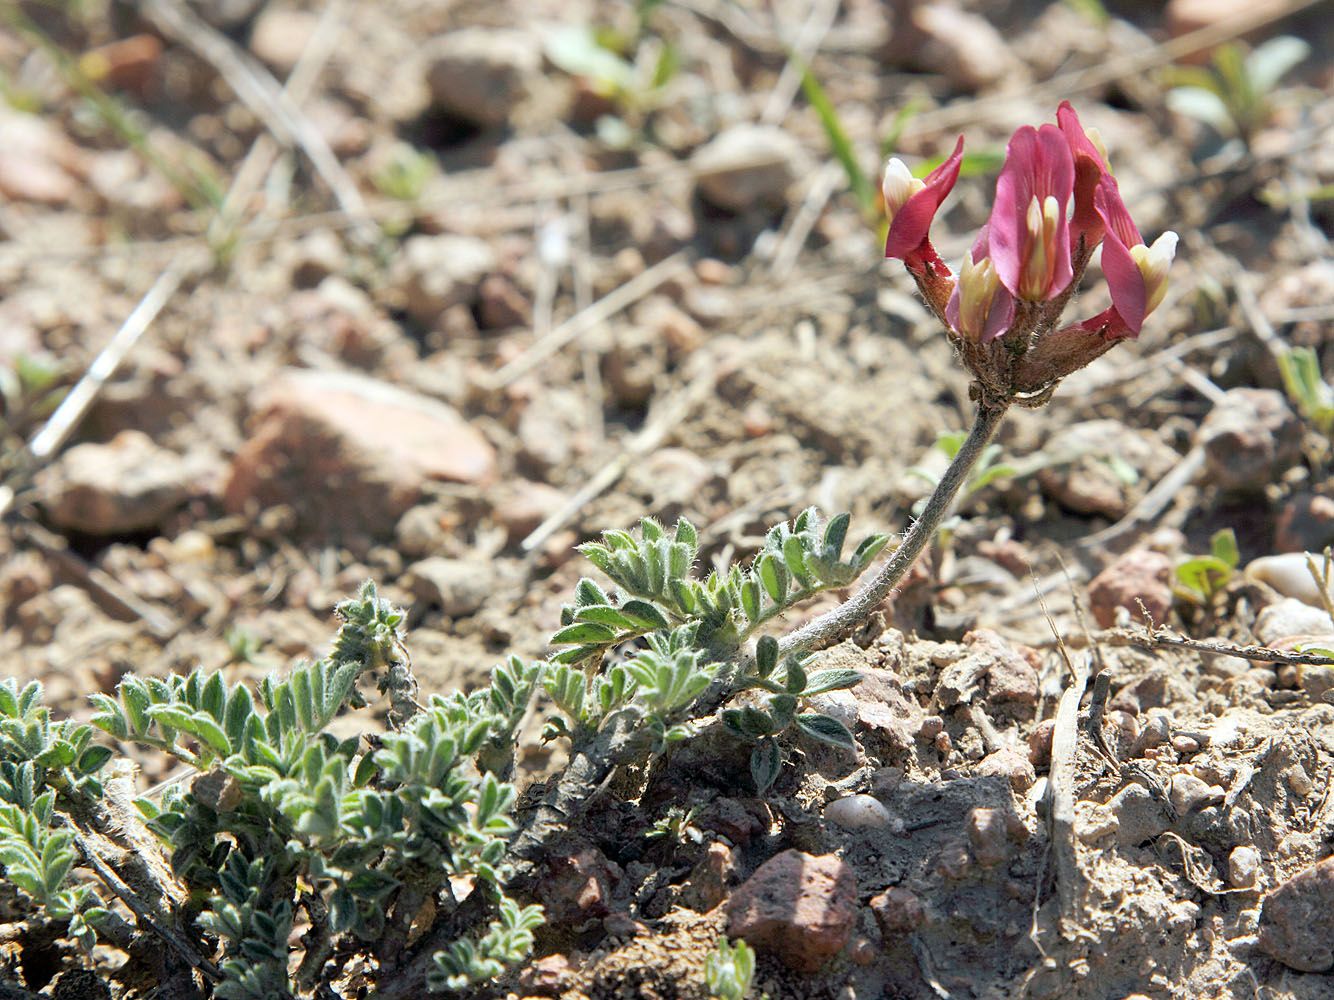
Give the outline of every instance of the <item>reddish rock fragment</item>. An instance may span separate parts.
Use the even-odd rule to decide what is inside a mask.
[[[450,406],[365,376],[348,373],[291,370],[277,377],[255,400],[256,426],[236,455],[224,493],[225,506],[233,513],[284,503],[292,505],[304,527],[339,534],[388,534],[406,510],[415,504],[428,480],[486,484],[496,476],[496,453],[488,441]]]
[[[541,996],[557,996],[569,986],[574,972],[568,957],[562,954],[557,953],[533,960],[518,975],[518,985],[530,994]]]
[[[756,948],[773,954],[796,972],[815,973],[848,942],[856,919],[856,882],[851,868],[834,855],[814,856],[788,849],[766,862],[727,900],[728,936],[741,937]]]
[[[1120,557],[1095,578],[1089,585],[1088,594],[1092,614],[1101,627],[1108,628],[1115,624],[1117,608],[1126,608],[1136,621],[1143,619],[1139,605],[1141,601],[1156,624],[1164,622],[1172,605],[1171,581],[1172,561],[1164,554],[1148,550],[1133,550]]]
[[[964,635],[964,641],[975,652],[985,652],[992,660],[986,672],[987,679],[986,699],[987,705],[1010,704],[1029,706],[1037,704],[1038,682],[1037,672],[1023,648],[1012,645],[993,630],[979,629]]]
[[[1334,967],[1334,856],[1306,869],[1268,893],[1262,903],[1258,944],[1261,950],[1293,969],[1308,972],[1326,972]]]
[[[554,855],[547,860],[548,877],[540,882],[533,894],[545,908],[548,924],[568,923],[578,925],[592,919],[604,917],[610,913],[613,886],[623,876],[622,870],[595,847],[588,845]]]
[[[981,776],[995,775],[1003,777],[1008,781],[1015,792],[1022,793],[1032,786],[1036,779],[1034,764],[1029,759],[1027,755],[1016,747],[1002,747],[985,757],[977,766],[975,773]]]
[[[872,898],[869,904],[884,939],[888,943],[894,938],[910,933],[922,924],[925,918],[925,907],[920,898],[912,891],[901,887],[889,887],[883,892]]]

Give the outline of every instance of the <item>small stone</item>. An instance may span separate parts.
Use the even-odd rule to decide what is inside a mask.
[[[1302,423],[1288,405],[1282,393],[1274,390],[1243,387],[1228,390],[1202,422],[1196,439],[1205,452],[1208,481],[1225,491],[1252,494],[1262,492],[1265,486],[1278,478],[1301,457]]]
[[[691,872],[678,899],[679,904],[700,913],[709,912],[725,899],[729,886],[736,876],[737,862],[735,849],[716,841],[706,848],[704,855]]]
[[[519,479],[508,484],[502,497],[493,508],[493,516],[496,522],[506,530],[508,545],[515,545],[526,537],[551,515],[564,506],[568,499],[565,493],[545,483]]]
[[[346,255],[341,241],[335,232],[321,228],[300,238],[293,247],[292,272],[292,286],[301,289],[313,289],[328,277],[340,272],[346,264]]]
[[[1053,453],[1071,457],[1072,461],[1056,463],[1040,470],[1038,478],[1044,492],[1063,507],[1074,512],[1116,519],[1123,517],[1145,489],[1144,483],[1156,482],[1179,461],[1179,455],[1151,432],[1128,427],[1120,420],[1086,421],[1068,428],[1048,448]],[[1118,474],[1118,467],[1122,470],[1128,467],[1138,474],[1135,478]]]
[[[872,898],[869,904],[886,944],[896,938],[909,934],[917,929],[924,922],[926,914],[925,906],[917,894],[905,888],[894,886]]]
[[[1141,722],[1139,733],[1130,745],[1128,755],[1133,758],[1143,756],[1147,750],[1161,746],[1170,742],[1172,737],[1170,715],[1162,711],[1152,711],[1145,714]]]
[[[883,58],[890,66],[943,75],[957,89],[973,92],[1004,80],[1024,76],[1024,68],[1012,54],[1010,47],[994,25],[984,17],[948,2],[917,3],[903,2],[890,5],[894,10],[894,19],[888,42],[884,47]]]
[[[1258,944],[1262,951],[1293,969],[1309,972],[1328,972],[1334,965],[1334,856],[1306,869],[1265,895],[1262,903]]]
[[[727,797],[721,797],[710,803],[696,820],[696,825],[702,829],[712,831],[743,847],[749,845],[754,836],[764,831],[765,825],[755,813],[739,800]]]
[[[554,925],[566,924],[581,925],[589,920],[604,917],[612,912],[612,895],[615,884],[624,876],[622,870],[594,846],[588,845],[558,851],[546,860],[547,876],[538,882],[534,894],[545,909],[547,920]]]
[[[938,715],[931,715],[923,718],[920,726],[917,732],[917,738],[925,740],[932,740],[945,729],[944,719]]]
[[[116,40],[85,53],[78,63],[90,79],[105,87],[125,90],[142,99],[152,98],[160,84],[161,60],[163,48],[162,40],[155,35],[143,33]]]
[[[16,202],[29,202],[55,207],[67,206],[76,199],[82,189],[78,179],[87,156],[53,124],[55,120],[0,107],[0,133],[5,139],[0,145],[0,196]]]
[[[1108,804],[1118,823],[1118,842],[1125,847],[1133,847],[1154,839],[1170,828],[1170,821],[1164,803],[1157,799],[1142,785],[1134,783],[1119,791]]]
[[[1013,843],[1008,831],[1009,825],[1004,810],[991,808],[976,808],[969,811],[966,821],[966,828],[973,857],[982,868],[996,867],[1009,859],[1013,852]]]
[[[1323,552],[1324,548],[1334,544],[1334,498],[1321,494],[1299,493],[1285,500],[1280,504],[1275,520],[1274,536],[1276,549],[1280,552]]]
[[[571,984],[575,971],[567,956],[558,953],[530,960],[518,976],[518,985],[531,994],[542,996],[558,996]]]
[[[1016,747],[1005,746],[998,749],[979,762],[974,773],[978,775],[995,775],[1003,777],[1008,780],[1013,790],[1021,794],[1033,785],[1036,779],[1035,768],[1028,756]]]
[[[1105,569],[1089,584],[1088,595],[1092,614],[1101,627],[1110,628],[1115,624],[1118,609],[1126,609],[1133,620],[1142,621],[1141,602],[1156,625],[1164,623],[1172,607],[1171,583],[1172,561],[1162,553],[1140,549],[1126,553]]]
[[[1319,635],[1334,636],[1334,623],[1322,607],[1314,606],[1296,598],[1285,598],[1265,608],[1258,616],[1253,629],[1257,638],[1266,646],[1271,646],[1291,637],[1301,635]]]
[[[141,431],[123,430],[108,443],[87,443],[72,447],[39,477],[51,521],[62,527],[102,537],[154,529],[194,494],[202,492],[201,480],[210,474],[209,461],[191,460],[158,446]]]
[[[527,326],[531,321],[531,307],[528,300],[508,276],[498,273],[490,274],[481,281],[478,293],[478,320],[482,330],[502,330],[514,327]]]
[[[504,29],[468,28],[451,32],[432,44],[428,54],[429,63],[426,78],[435,105],[462,120],[483,128],[497,127],[506,124],[515,108],[527,95],[530,83],[537,76],[541,61],[541,41],[534,33]]]
[[[1118,833],[1120,828],[1119,820],[1109,805],[1099,804],[1089,811],[1076,831],[1077,835],[1082,842],[1091,844]]]
[[[1047,719],[1042,721],[1030,731],[1028,739],[1029,747],[1029,759],[1035,768],[1045,768],[1050,765],[1054,733],[1056,724],[1054,719]]]
[[[1005,705],[1032,706],[1036,704],[1038,695],[1038,682],[1037,671],[1024,650],[1011,644],[994,631],[987,629],[979,629],[964,635],[964,642],[972,652],[985,653],[990,660],[986,670],[987,684],[985,700],[988,706]]]
[[[436,556],[422,560],[408,567],[404,584],[420,599],[440,608],[447,617],[454,619],[471,615],[484,605],[495,588],[495,572],[490,562],[478,560],[459,560]]]
[[[256,19],[251,31],[249,45],[251,54],[285,77],[297,64],[319,22],[319,15],[313,11],[302,10],[280,4],[266,4]]]
[[[772,954],[796,972],[814,973],[847,944],[857,917],[857,890],[852,868],[834,855],[814,856],[790,848],[767,861],[726,901],[729,937],[743,937],[750,945]]]
[[[652,332],[656,338],[665,343],[671,356],[677,359],[685,357],[700,347],[704,339],[703,329],[698,322],[665,296],[654,296],[644,302],[634,311],[633,318],[636,324]]]
[[[404,308],[415,321],[427,326],[432,326],[447,309],[458,305],[471,306],[476,302],[482,278],[496,266],[496,257],[489,245],[481,239],[454,234],[427,235],[417,234],[406,240],[399,255],[389,266],[389,282],[403,298]]]
[[[252,403],[256,418],[253,431],[235,455],[223,498],[228,511],[241,514],[254,505],[291,504],[303,526],[345,535],[376,535],[392,531],[399,517],[417,502],[427,481],[437,480],[485,485],[495,478],[497,458],[492,445],[451,407],[369,377],[349,372],[286,370],[257,392]]]
[[[1308,559],[1319,569],[1323,566],[1323,556],[1317,553],[1299,552],[1288,552],[1253,559],[1247,566],[1244,575],[1248,583],[1263,583],[1284,597],[1295,599],[1314,608],[1323,609],[1323,596],[1321,587],[1317,584],[1309,569]],[[1323,622],[1328,626],[1329,619],[1325,615]]]
[[[1298,798],[1305,798],[1311,794],[1314,786],[1311,778],[1304,766],[1299,763],[1295,763],[1284,772],[1288,785],[1294,796]]]
[[[1201,749],[1200,742],[1193,737],[1182,735],[1173,737],[1171,741],[1171,746],[1179,755],[1183,757],[1198,753]]]
[[[1221,802],[1225,795],[1224,790],[1188,773],[1180,772],[1172,777],[1169,792],[1169,799],[1179,815],[1184,816],[1201,808]]]
[[[891,826],[893,818],[888,809],[874,797],[866,794],[854,794],[837,799],[826,806],[824,812],[825,819],[848,830],[873,829],[887,829]]]
[[[966,841],[962,839],[949,841],[941,850],[937,856],[935,869],[937,873],[944,877],[957,881],[962,879],[968,872],[970,864],[970,854]]]
[[[1242,845],[1233,849],[1229,855],[1227,867],[1228,879],[1229,884],[1236,888],[1248,888],[1256,885],[1260,860],[1259,852],[1253,847],[1248,845]]]
[[[740,124],[730,127],[694,153],[691,164],[699,193],[707,201],[722,209],[739,212],[758,206],[776,208],[787,204],[789,189],[800,175],[806,156],[797,138],[775,126],[751,124]]]

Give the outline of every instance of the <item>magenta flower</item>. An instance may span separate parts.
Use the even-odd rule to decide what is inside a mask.
[[[1064,133],[1071,152],[1075,171],[1073,192],[1074,206],[1070,226],[1070,242],[1072,250],[1078,248],[1080,236],[1084,237],[1084,250],[1091,252],[1103,238],[1104,222],[1094,203],[1095,193],[1105,182],[1109,182],[1118,202],[1120,193],[1116,193],[1116,183],[1108,170],[1106,153],[1097,129],[1085,130],[1069,101],[1063,101],[1057,113],[1060,130]]]
[[[1001,286],[995,266],[989,255],[988,228],[984,226],[969,253],[965,255],[959,278],[945,310],[946,320],[952,329],[967,341],[977,343],[987,343],[1005,333],[1013,320],[1015,311],[1014,300],[1006,289]]]
[[[1074,164],[1068,141],[1058,127],[1044,124],[1039,130],[1026,125],[1015,132],[1008,145],[1006,160],[997,183],[995,201],[989,221],[991,256],[1001,283],[1014,297],[1032,302],[1048,301],[1063,292],[1073,280],[1067,212],[1074,185]]]
[[[929,242],[929,229],[936,213],[958,179],[963,149],[963,139],[961,135],[951,156],[923,180],[914,178],[902,160],[893,157],[885,169],[882,189],[889,226],[884,257],[901,259],[914,274],[921,274],[929,263],[938,272],[948,276],[949,272]]]

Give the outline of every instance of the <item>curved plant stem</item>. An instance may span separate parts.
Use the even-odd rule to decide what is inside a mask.
[[[866,620],[913,564],[932,538],[974,465],[999,426],[1008,406],[983,403],[980,407],[969,435],[935,488],[919,518],[914,522],[903,541],[877,575],[854,596],[834,610],[811,622],[780,640],[780,655],[813,648],[822,648],[844,639]]]

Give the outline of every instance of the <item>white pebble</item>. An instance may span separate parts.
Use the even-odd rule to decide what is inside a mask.
[[[835,800],[825,807],[824,814],[826,819],[847,829],[885,829],[891,826],[893,817],[885,806],[872,796],[865,794],[855,794]]]
[[[1307,563],[1308,554],[1319,568],[1323,566],[1323,556],[1304,552],[1296,552],[1265,556],[1252,560],[1245,569],[1244,576],[1248,582],[1263,582],[1285,597],[1295,598],[1312,607],[1323,608],[1321,594],[1309,570]]]
[[[1243,845],[1235,848],[1230,854],[1228,860],[1228,881],[1234,888],[1246,888],[1255,885],[1260,859],[1260,855],[1254,847]]]

